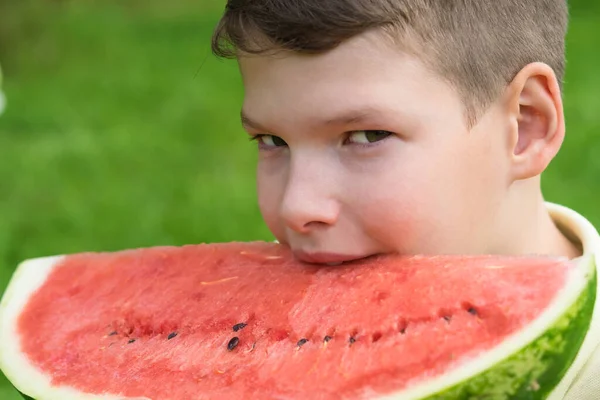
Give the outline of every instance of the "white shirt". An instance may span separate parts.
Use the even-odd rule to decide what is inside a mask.
[[[600,400],[600,280],[599,278],[596,300],[591,324],[585,340],[575,360],[557,387],[548,398],[548,400]],[[597,231],[589,221],[581,215],[566,207],[551,203],[547,203],[547,207],[554,222],[564,235],[574,242],[582,245],[584,254],[595,254],[596,266],[597,270],[600,276],[600,236]]]

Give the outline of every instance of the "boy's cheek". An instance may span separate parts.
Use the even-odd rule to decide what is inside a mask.
[[[437,218],[427,211],[429,205],[425,202],[419,202],[416,198],[405,196],[395,200],[379,201],[372,199],[372,203],[366,208],[369,212],[365,213],[364,227],[367,234],[377,239],[382,246],[401,253],[410,253],[419,252],[427,238],[427,233],[430,229],[430,220]]]
[[[404,184],[397,184],[393,196],[389,196],[391,185],[379,192],[380,196],[373,194],[365,199],[362,205],[364,227],[368,235],[375,237],[384,246],[405,254],[447,252],[454,248],[463,249],[471,245],[464,240],[465,232],[473,224],[472,217],[478,214],[478,210],[472,209],[473,204],[468,204],[468,199],[463,198],[465,191],[450,182],[438,182],[435,176],[423,176],[414,180],[406,179]]]
[[[284,235],[285,231],[283,227],[281,226],[279,213],[281,201],[281,194],[278,188],[277,182],[267,182],[259,176],[257,178],[257,193],[259,210],[266,225],[278,241],[285,243],[285,239]]]

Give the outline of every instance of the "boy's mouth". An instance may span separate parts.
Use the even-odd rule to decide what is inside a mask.
[[[356,261],[367,257],[371,255],[355,255],[332,253],[309,253],[299,250],[294,251],[294,256],[303,262],[314,264],[323,264],[332,266],[337,265],[348,262]]]

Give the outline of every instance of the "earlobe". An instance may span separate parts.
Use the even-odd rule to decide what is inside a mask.
[[[511,142],[511,160],[513,180],[521,180],[530,178],[540,175],[547,167],[558,152],[564,139],[565,130],[562,101],[559,86],[553,70],[545,64],[539,63],[533,63],[525,67],[515,78],[510,86],[511,97],[510,106],[516,121]]]

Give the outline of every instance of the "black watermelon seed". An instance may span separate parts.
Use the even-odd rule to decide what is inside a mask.
[[[167,338],[167,340],[170,340],[177,336],[177,332],[173,332],[169,334]]]
[[[443,318],[445,321],[450,322],[452,318],[451,316],[444,316]]]
[[[117,335],[117,331],[113,331],[107,336],[112,336]]]
[[[297,342],[297,346],[300,347],[304,345],[304,344],[308,342],[308,339],[303,338],[301,339]]]
[[[477,311],[474,307],[469,307],[467,311],[472,315],[476,316],[478,314]]]
[[[403,335],[405,334],[408,326],[408,323],[404,320],[400,320],[398,324],[398,328],[399,332]]]
[[[349,343],[352,344],[356,342],[356,339],[354,337],[350,337],[349,339]]]
[[[228,343],[227,347],[229,352],[235,349],[239,343],[239,338],[237,337],[233,337]]]
[[[332,337],[330,336],[325,336],[324,338],[324,342],[326,343],[330,341],[331,339],[332,341]]]
[[[127,342],[130,344],[135,342],[135,339],[131,339]]]
[[[233,326],[233,331],[236,332],[237,332],[242,329],[246,327],[248,325],[245,323],[238,323]]]

